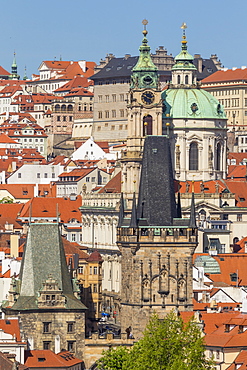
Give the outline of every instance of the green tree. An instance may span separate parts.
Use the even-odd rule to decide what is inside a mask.
[[[114,369],[127,370],[145,370],[149,369],[156,370],[192,370],[196,369],[205,370],[209,370],[214,369],[214,361],[205,359],[203,340],[200,329],[196,323],[192,320],[185,324],[182,319],[172,312],[166,316],[164,320],[159,320],[158,315],[153,315],[144,332],[143,336],[129,351],[123,348],[123,352],[119,349],[107,351],[99,361],[99,369],[116,370]]]
[[[13,199],[8,196],[6,197],[5,197],[1,199],[0,198],[0,203],[13,203]]]

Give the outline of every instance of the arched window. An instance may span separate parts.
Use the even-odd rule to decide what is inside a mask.
[[[216,149],[216,170],[220,170],[221,168],[220,164],[221,156],[221,145],[222,144],[218,143]]]
[[[150,115],[148,115],[143,118],[143,136],[150,135],[154,134],[152,132],[152,116]]]
[[[61,107],[62,112],[63,111],[66,111],[66,105],[64,103]]]
[[[177,77],[177,84],[180,84],[181,82],[181,78],[179,74]]]
[[[196,142],[192,142],[190,145],[189,152],[189,170],[198,170],[198,146]]]
[[[55,112],[59,112],[60,110],[60,106],[61,105],[57,104],[55,106]]]
[[[186,75],[185,78],[185,84],[188,84],[188,75]]]

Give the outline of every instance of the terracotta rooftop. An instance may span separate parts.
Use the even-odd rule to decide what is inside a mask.
[[[110,180],[104,187],[99,190],[99,193],[120,193],[121,191],[121,172],[120,172]]]
[[[219,82],[234,81],[242,81],[240,82],[247,80],[247,68],[238,68],[234,69],[220,70],[212,74],[201,81],[203,85],[204,84],[213,83]]]
[[[34,369],[40,368],[40,369],[44,368],[47,369],[47,368],[51,369],[56,368],[67,369],[71,368],[76,365],[82,364],[82,360],[77,358],[71,353],[67,351],[61,352],[56,354],[50,350],[31,350],[26,353],[26,359],[25,364],[29,369],[36,368]]]

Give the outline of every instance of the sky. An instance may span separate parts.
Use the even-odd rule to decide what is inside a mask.
[[[1,5],[0,60],[0,65],[10,72],[14,52],[16,52],[18,71],[22,79],[26,65],[28,78],[34,73],[38,74],[38,68],[43,60],[74,60],[81,60],[94,61],[98,64],[108,53],[113,53],[117,58],[127,54],[138,55],[141,42],[143,29],[142,20],[147,19],[148,41],[153,53],[158,46],[163,46],[174,56],[179,54],[182,31],[180,27],[184,21],[187,25],[188,50],[192,55],[201,54],[203,58],[209,58],[211,54],[217,54],[223,65],[228,68],[247,66],[247,27],[246,22],[247,0],[186,0],[106,0],[45,0],[41,1],[33,0],[11,0],[11,2],[3,1]]]

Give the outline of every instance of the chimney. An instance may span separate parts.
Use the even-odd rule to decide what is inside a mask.
[[[202,73],[202,59],[200,54],[195,54],[194,57],[195,60],[196,58],[197,62],[197,69],[199,73]]]
[[[11,257],[19,257],[19,234],[11,234],[10,237],[10,251]]]

